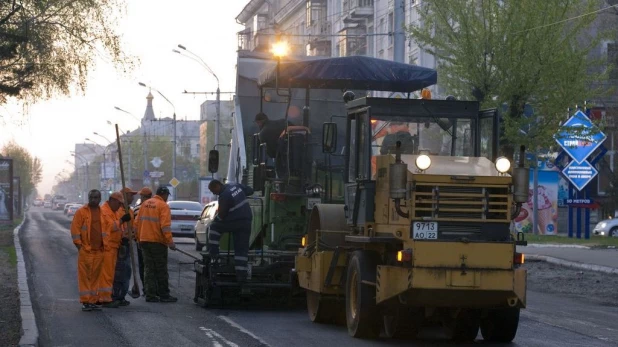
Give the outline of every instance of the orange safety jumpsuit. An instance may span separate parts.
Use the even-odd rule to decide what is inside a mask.
[[[99,279],[99,300],[101,303],[112,302],[112,297],[113,286],[118,249],[121,243],[122,235],[120,218],[118,217],[116,212],[113,212],[107,201],[102,205],[101,209],[104,231],[109,234],[103,257],[103,265],[100,278]]]
[[[155,195],[154,197],[144,202],[139,211],[137,221],[139,240],[141,242],[154,242],[164,244],[165,246],[172,244],[173,240],[171,230],[171,212],[166,202],[160,197]]]
[[[104,252],[109,235],[105,231],[103,224],[103,211],[99,207],[99,212],[98,217],[92,214],[91,209],[88,205],[84,205],[76,211],[71,226],[71,235],[74,244],[81,246],[78,252],[78,284],[80,299],[81,303],[95,304],[99,299],[99,280],[102,269],[104,258]],[[93,229],[93,217],[98,220],[98,226],[101,235],[92,234],[98,232]]]

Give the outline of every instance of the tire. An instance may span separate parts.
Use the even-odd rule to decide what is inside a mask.
[[[352,256],[347,269],[345,300],[346,304],[346,319],[349,336],[359,338],[374,338],[379,336],[382,324],[381,317],[377,309],[375,300],[376,294],[376,287],[361,282],[365,281],[375,283],[376,279],[376,268],[379,262],[377,255],[373,253],[365,251],[355,251]]]
[[[383,315],[384,333],[388,338],[405,339],[411,339],[417,336],[423,320],[423,313],[424,312],[407,307],[399,306],[392,312]]]
[[[515,338],[517,332],[520,314],[520,308],[508,308],[504,309],[489,310],[487,317],[482,318],[480,328],[483,339],[492,342],[501,342],[505,343],[510,342]]]
[[[609,230],[611,231],[609,231],[607,236],[610,237],[618,237],[618,227],[614,227]]]
[[[345,322],[345,309],[342,303],[334,300],[325,299],[323,295],[314,291],[306,290],[306,294],[307,308],[310,320],[315,323],[337,324],[341,324]]]
[[[447,316],[443,324],[444,330],[447,338],[457,342],[473,342],[478,334],[480,323],[480,312],[476,310],[463,309],[458,312],[456,317]]]

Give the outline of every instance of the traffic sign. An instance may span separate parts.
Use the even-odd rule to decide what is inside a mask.
[[[563,126],[564,130],[554,135],[554,138],[557,142],[576,163],[581,164],[600,146],[607,137],[582,111],[577,111]]]
[[[159,168],[160,166],[163,162],[160,157],[154,157],[151,162],[151,163],[155,168]]]
[[[584,161],[583,163],[579,164],[572,160],[562,171],[565,177],[580,191],[599,173],[588,161]]]
[[[164,172],[158,171],[153,171],[151,172],[150,173],[150,177],[157,178],[159,178],[163,176],[164,174]]]
[[[150,172],[148,170],[144,170],[143,175],[143,177],[150,177]]]
[[[179,179],[178,181],[175,177],[173,178],[169,181],[169,184],[173,185],[171,186],[175,188],[180,184],[180,183]]]

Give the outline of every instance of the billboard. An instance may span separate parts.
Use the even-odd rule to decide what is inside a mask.
[[[556,235],[558,232],[558,197],[560,176],[558,171],[550,170],[538,170],[538,177],[537,198],[538,208],[538,227],[536,232],[532,231],[533,213],[533,171],[530,172],[530,184],[529,197],[527,203],[522,204],[522,208],[519,215],[514,219],[516,232],[533,233],[537,233],[541,235]]]
[[[200,178],[199,181],[199,196],[200,202],[203,206],[213,201],[217,200],[216,196],[208,189],[208,186],[212,179],[213,178]]]
[[[11,222],[13,218],[13,163],[12,159],[0,159],[0,223],[5,222]]]

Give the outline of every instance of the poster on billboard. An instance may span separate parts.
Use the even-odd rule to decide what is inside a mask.
[[[548,170],[538,170],[538,177],[537,199],[538,205],[538,225],[536,233],[543,235],[556,235],[558,232],[558,204],[559,180],[560,176],[558,171]],[[528,201],[522,205],[520,213],[514,220],[516,231],[527,233],[535,233],[532,229],[533,219],[533,173],[531,170],[530,175],[530,187]]]
[[[11,222],[13,219],[13,176],[13,163],[12,159],[0,159],[0,223],[5,222]]]
[[[15,216],[21,216],[22,212],[22,208],[21,189],[20,177],[13,177],[13,211]]]
[[[199,186],[200,186],[199,190],[200,194],[199,196],[200,202],[203,206],[213,201],[217,200],[216,196],[208,189],[208,186],[212,179],[213,178],[200,178],[199,181]]]

